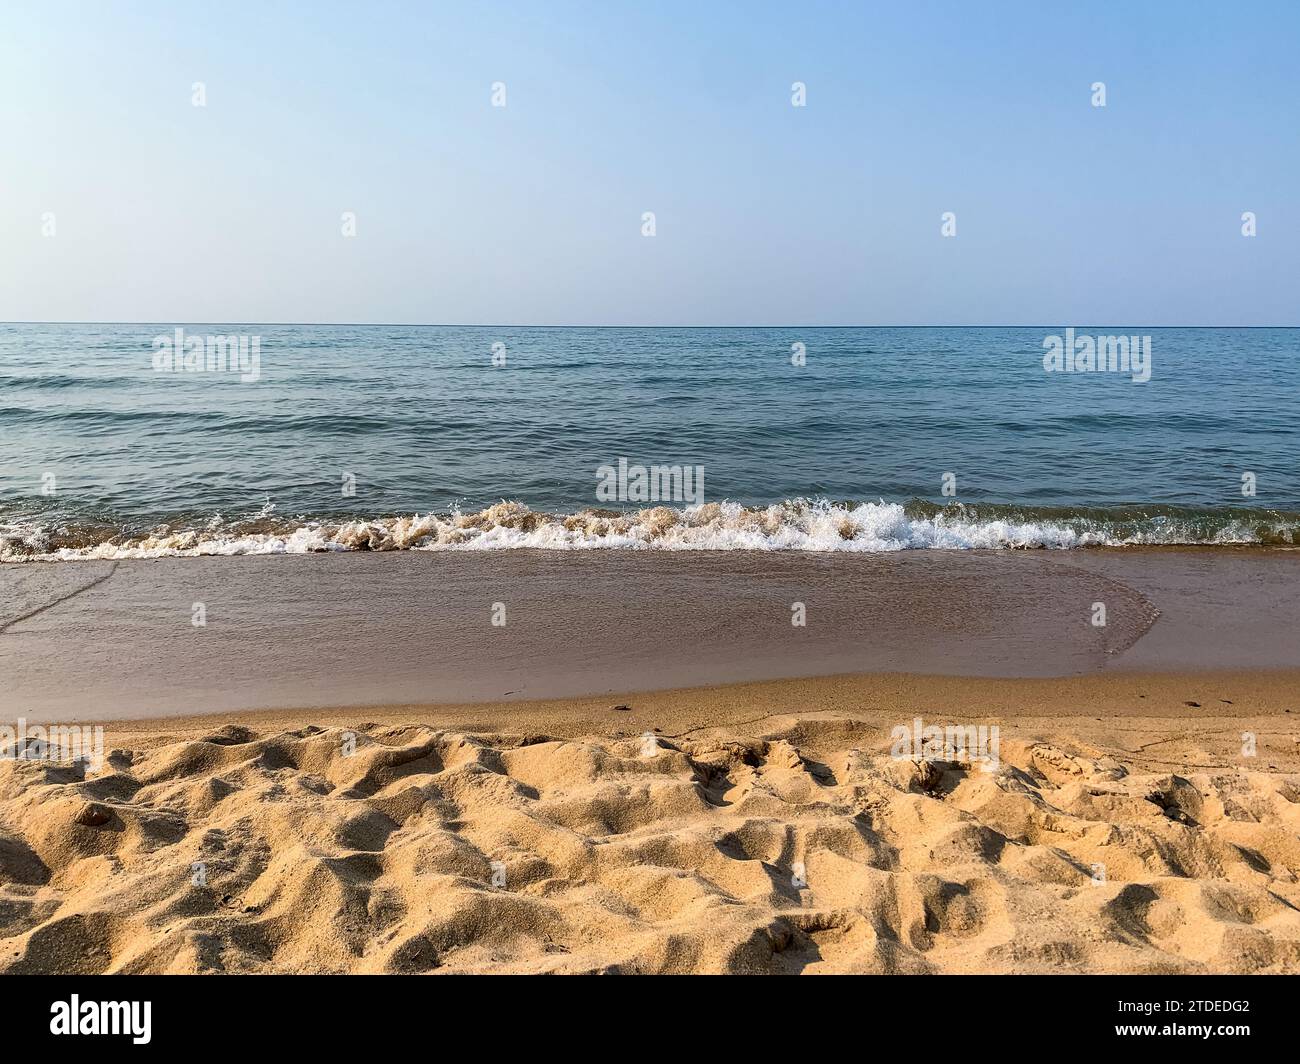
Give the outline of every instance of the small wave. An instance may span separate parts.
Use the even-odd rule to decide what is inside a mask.
[[[78,376],[53,373],[38,375],[0,375],[0,388],[7,392],[31,390],[35,391],[77,389],[117,389],[131,385],[136,382],[132,378],[120,376]]]
[[[968,507],[880,502],[846,503],[798,499],[756,508],[725,502],[678,508],[662,506],[626,512],[590,509],[566,515],[537,512],[520,503],[504,501],[479,511],[364,519],[286,519],[275,515],[271,503],[256,515],[230,522],[218,517],[184,526],[164,525],[134,534],[102,524],[49,526],[12,519],[0,526],[0,561],[106,560],[370,550],[477,551],[510,549],[589,550],[888,552],[921,549],[947,550],[1112,547],[1151,545],[1300,545],[1300,515],[1261,514],[1147,513],[1140,511],[1033,514],[1003,506]]]

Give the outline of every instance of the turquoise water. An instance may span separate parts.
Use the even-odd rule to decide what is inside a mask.
[[[656,329],[270,326],[181,324],[187,335],[257,336],[256,381],[249,372],[155,371],[155,336],[174,337],[175,322],[155,325],[0,325],[0,533],[5,557],[61,556],[400,546],[633,546],[884,549],[914,546],[1082,545],[1093,542],[1293,542],[1300,517],[1300,329],[1198,330],[1074,326],[1076,333],[1151,336],[1150,381],[1137,384],[1129,372],[1046,373],[1043,338],[1066,327],[992,329]],[[598,498],[599,467],[626,462],[701,467],[706,510],[693,497],[667,500],[678,514],[646,518],[653,501]],[[1246,472],[1256,476],[1256,496],[1241,494]],[[806,348],[806,365],[791,364],[796,342]],[[953,473],[955,495],[943,495],[944,474]],[[504,345],[504,365],[493,365],[494,345]]]

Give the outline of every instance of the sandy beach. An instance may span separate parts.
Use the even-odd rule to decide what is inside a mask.
[[[560,576],[580,592],[552,604],[568,620],[585,617],[604,635],[522,624],[508,660],[543,688],[587,688],[546,698],[482,697],[492,674],[485,606],[446,618],[408,593],[417,558],[221,559],[228,587],[259,596],[267,625],[291,609],[304,621],[275,646],[289,704],[229,709],[274,674],[261,627],[237,627],[206,667],[188,651],[188,597],[205,579],[203,564],[121,566],[110,577],[82,565],[7,567],[0,576],[29,593],[4,622],[6,719],[83,706],[75,720],[103,722],[104,763],[0,759],[0,970],[11,972],[950,972],[1300,973],[1300,681],[1292,628],[1277,636],[1294,606],[1295,554],[1284,552],[935,556],[893,567],[869,560],[768,559],[749,582],[731,579],[746,559],[685,559],[678,574],[742,589],[724,603],[701,594],[705,616],[761,617],[764,606],[787,613],[793,580],[840,585],[841,617],[887,618],[895,640],[853,643],[838,622],[790,650],[784,629],[740,622],[720,645],[676,625],[689,611],[636,585],[638,559],[591,567],[605,582],[573,582],[570,559],[499,558],[525,598]],[[365,645],[341,670],[381,694],[444,684],[462,697],[327,704],[331,672],[317,673],[345,634]],[[352,573],[372,590],[355,605],[373,620],[352,630],[303,606],[341,600],[333,581]],[[933,757],[900,740],[934,726],[959,728],[984,744]],[[1036,620],[1003,639],[981,605],[1009,592]],[[1073,622],[1102,586],[1117,625],[1100,634]],[[141,648],[123,633],[156,624],[170,595],[183,621]],[[863,652],[930,669],[833,669]],[[399,596],[383,594],[385,571],[409,599],[407,639],[394,638]],[[485,562],[476,570],[438,569],[458,602]],[[72,678],[41,696],[34,679],[46,668]],[[891,571],[919,590],[891,608]],[[412,646],[450,648],[461,632],[461,657],[421,657]],[[926,606],[925,580],[951,592],[943,611]],[[711,668],[717,682],[675,687],[671,678]],[[822,675],[767,679],[797,660]],[[136,692],[155,692],[153,713],[129,712]],[[156,608],[137,615],[129,603],[151,595]],[[631,683],[657,667],[663,682]]]
[[[630,697],[619,710],[604,700],[254,714],[113,724],[105,772],[87,778],[76,766],[0,761],[0,969],[10,972],[1294,972],[1300,970],[1300,745],[1296,673],[981,681],[899,676],[845,677],[677,691]],[[891,731],[900,724],[974,722],[977,706],[1000,708],[977,719],[1001,729],[998,767],[891,757]],[[1242,757],[1244,731],[1258,736],[1255,757]]]

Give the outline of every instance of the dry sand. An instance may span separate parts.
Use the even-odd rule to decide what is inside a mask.
[[[549,702],[291,711],[109,723],[104,769],[87,777],[79,765],[0,760],[0,970],[10,972],[1300,972],[1300,673],[1255,672],[1001,680],[895,675],[845,676]],[[998,769],[891,758],[890,730],[919,716],[928,724],[999,724]],[[1256,735],[1257,756],[1242,756],[1243,731]]]

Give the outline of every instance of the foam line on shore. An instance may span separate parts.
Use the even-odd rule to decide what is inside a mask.
[[[1253,512],[1183,513],[1159,508],[1106,511],[1026,511],[1004,506],[977,507],[795,499],[757,508],[726,501],[686,507],[658,506],[626,511],[587,509],[570,514],[539,513],[518,502],[504,501],[478,511],[374,518],[280,518],[267,511],[230,522],[216,516],[204,522],[174,521],[136,532],[116,523],[95,524],[12,517],[0,525],[0,561],[120,560],[166,557],[280,554],[365,550],[483,551],[532,548],[552,550],[779,551],[882,553],[907,550],[1052,549],[1162,545],[1292,545],[1300,542],[1300,521],[1281,514]]]

